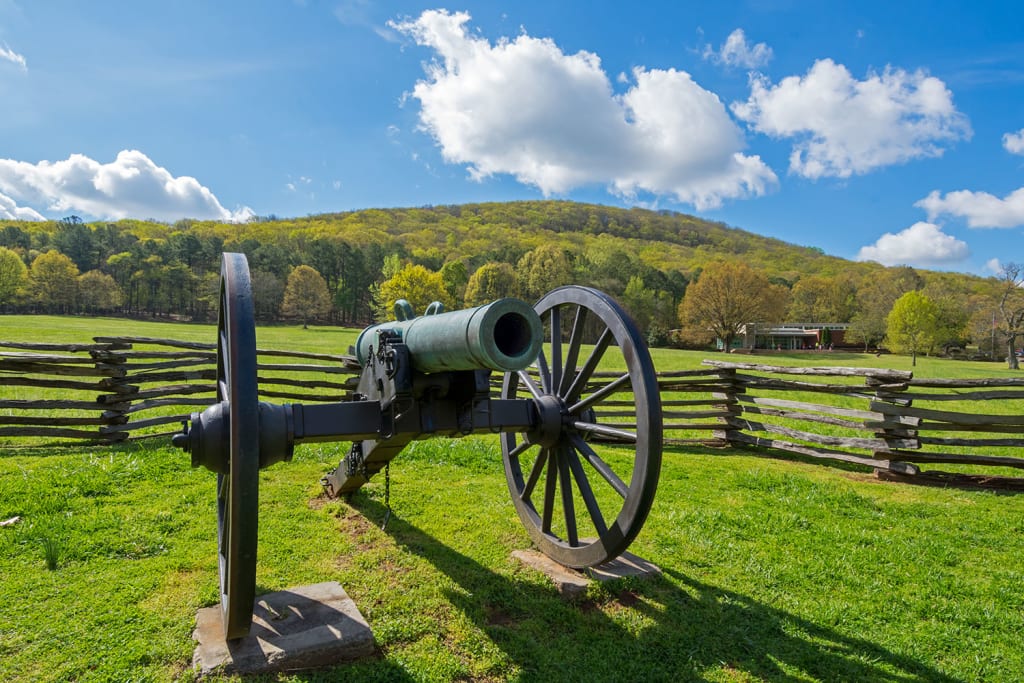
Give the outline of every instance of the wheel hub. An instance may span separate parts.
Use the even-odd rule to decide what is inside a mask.
[[[532,444],[536,444],[546,448],[554,446],[561,437],[564,427],[564,419],[567,414],[567,407],[565,403],[560,397],[552,395],[546,395],[533,399],[539,416],[538,424],[535,428],[524,435],[525,440]]]

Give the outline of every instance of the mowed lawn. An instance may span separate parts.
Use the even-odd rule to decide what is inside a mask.
[[[376,478],[349,502],[324,500],[317,480],[343,456],[348,444],[302,446],[291,463],[275,465],[261,473],[260,560],[257,581],[260,592],[331,580],[340,582],[368,619],[380,649],[379,659],[312,674],[283,674],[271,680],[490,681],[748,681],[1011,681],[1024,679],[1020,634],[1024,628],[1024,496],[1006,493],[920,487],[877,481],[869,470],[788,460],[749,450],[678,448],[666,451],[655,509],[631,550],[662,568],[661,577],[595,586],[576,604],[561,599],[546,579],[509,556],[530,544],[507,495],[497,438],[417,441],[391,467],[393,517],[382,532],[384,479]],[[189,466],[188,457],[161,439],[111,448],[18,447],[7,440],[0,451],[0,521],[20,516],[20,521],[0,529],[0,681],[190,680],[195,612],[217,602],[215,476]],[[83,341],[95,335],[133,335],[214,341],[213,325],[174,325],[103,318],[0,317],[0,340]],[[330,328],[261,327],[258,346],[344,354],[355,332]],[[839,353],[768,357],[772,363],[910,368],[910,358]],[[1000,365],[924,359],[914,369],[918,377],[1018,376]],[[655,350],[658,370],[693,369],[719,354]]]

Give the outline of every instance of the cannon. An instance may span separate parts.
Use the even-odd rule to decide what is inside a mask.
[[[217,473],[217,525],[220,592],[225,639],[247,636],[251,625],[256,582],[259,469],[290,459],[296,444],[333,441],[353,442],[340,464],[320,481],[329,497],[354,493],[413,440],[437,436],[499,434],[502,462],[513,505],[532,542],[554,561],[575,569],[600,565],[620,555],[638,535],[651,509],[660,471],[662,447],[662,416],[656,376],[648,350],[634,323],[613,299],[594,289],[572,285],[549,292],[533,306],[516,299],[502,299],[481,307],[445,313],[434,303],[418,318],[404,301],[396,304],[396,321],[369,327],[360,334],[354,350],[362,371],[351,399],[334,403],[277,405],[259,401],[253,300],[247,261],[243,254],[223,254],[217,338],[217,403],[194,415],[172,442],[190,454],[193,464]],[[503,373],[500,390],[492,391],[491,374]]]

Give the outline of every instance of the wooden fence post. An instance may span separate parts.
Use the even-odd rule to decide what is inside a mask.
[[[90,350],[90,356],[95,360],[97,369],[108,369],[112,372],[100,383],[101,387],[109,392],[98,395],[96,401],[107,409],[101,414],[105,423],[98,428],[100,438],[110,443],[122,442],[128,438],[128,432],[110,428],[126,424],[133,394],[138,392],[138,387],[130,385],[126,365],[126,355],[118,352],[131,350],[132,344],[118,341],[109,341],[102,344],[100,348]],[[98,343],[100,338],[94,338]]]
[[[875,435],[886,442],[888,448],[884,451],[876,451],[874,456],[889,463],[888,467],[874,467],[875,476],[880,476],[885,472],[896,472],[901,475],[915,475],[920,471],[915,465],[893,458],[899,455],[890,451],[894,449],[920,449],[920,443],[918,430],[919,418],[894,415],[888,415],[879,423],[864,424],[875,428]],[[874,392],[874,399],[869,407],[875,411],[879,402],[904,408],[910,407],[914,400],[900,395],[908,389],[908,381],[894,381],[891,376],[879,375],[867,375],[865,379],[865,387]]]
[[[742,407],[739,403],[737,394],[745,390],[738,383],[735,368],[718,368],[717,373],[722,386],[722,391],[712,392],[712,398],[720,402],[731,412],[735,412],[734,418],[742,415]],[[712,432],[713,437],[721,440],[725,446],[732,446],[733,442],[732,435],[737,429],[735,421],[728,418],[720,418],[721,428]]]

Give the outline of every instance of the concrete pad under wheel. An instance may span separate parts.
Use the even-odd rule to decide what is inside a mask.
[[[375,656],[377,652],[372,632],[355,604],[337,582],[327,582],[261,595],[256,598],[252,627],[247,637],[226,642],[223,633],[221,609],[219,605],[199,610],[194,637],[198,642],[193,661],[200,674],[219,673],[253,673],[296,670],[323,667]]]
[[[570,599],[582,596],[592,580],[604,582],[629,576],[642,577],[660,575],[661,571],[659,567],[629,552],[625,552],[617,558],[599,566],[578,570],[561,565],[539,551],[533,550],[516,550],[511,555],[524,564],[545,574],[550,579],[561,596]]]

